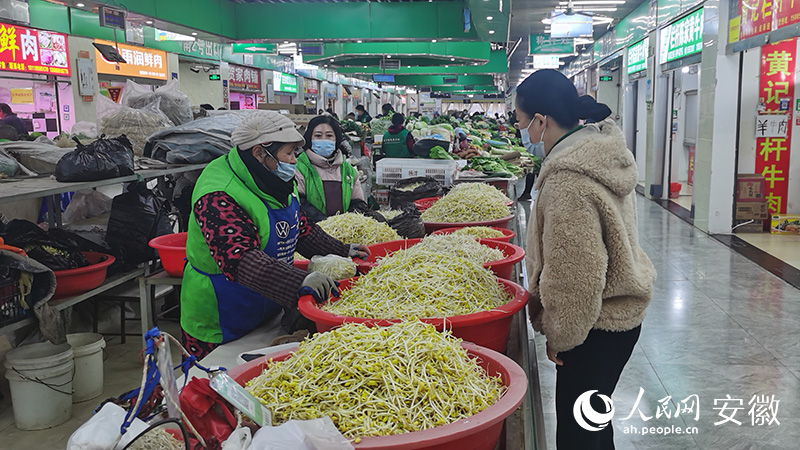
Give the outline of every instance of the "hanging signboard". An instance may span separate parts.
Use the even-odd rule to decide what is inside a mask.
[[[559,60],[559,56],[553,55],[533,55],[533,69],[557,69],[560,63]]]
[[[273,79],[273,87],[276,92],[294,93],[298,93],[297,84],[297,77],[293,75],[278,72],[274,72]]]
[[[277,54],[277,45],[269,43],[233,43],[232,46],[232,53],[269,54]]]
[[[309,79],[305,79],[305,92],[309,94],[318,94],[319,92],[319,82],[316,80]]]
[[[703,10],[702,8],[671,24],[661,30],[661,45],[659,57],[662,64],[694,54],[702,51],[703,27]]]
[[[70,59],[68,53],[67,36],[63,34],[24,27],[0,23],[0,71],[22,72],[61,76],[71,76]]]
[[[737,22],[731,21],[731,33],[733,33],[733,27],[738,24],[737,36],[739,40],[755,36],[792,25],[800,22],[800,2],[787,0],[738,0],[738,11],[739,17],[735,18]]]
[[[627,48],[627,73],[630,74],[647,69],[648,47],[648,39],[646,38],[632,45]]]
[[[97,72],[105,74],[154,79],[168,80],[166,53],[162,51],[141,47],[122,44],[116,44],[112,42],[100,40],[94,40],[98,43],[113,46],[118,45],[119,54],[124,58],[127,63],[120,63],[119,65],[106,61],[98,50],[95,50],[96,54],[95,56]]]
[[[99,26],[104,27],[126,31],[125,11],[110,8],[105,6],[99,6],[98,10]]]
[[[261,90],[260,73],[259,69],[231,64],[229,65],[229,84],[231,89]]]
[[[766,198],[771,214],[786,213],[789,192],[788,186],[791,140],[790,114],[781,110],[781,103],[794,98],[794,78],[796,51],[796,39],[791,39],[772,44],[762,46],[758,96],[760,113],[757,117],[756,126],[756,173],[763,175],[766,180]]]
[[[570,55],[574,53],[574,38],[553,38],[546,34],[531,34],[529,41],[529,55],[542,54],[551,54]]]
[[[186,41],[182,42],[182,51],[175,53],[180,53],[191,56],[196,56],[208,58],[220,58],[222,53],[222,44],[203,40],[197,39],[194,41]]]

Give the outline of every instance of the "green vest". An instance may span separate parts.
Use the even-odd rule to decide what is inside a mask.
[[[185,266],[181,294],[181,327],[191,336],[202,341],[213,343],[222,343],[238,338],[255,328],[266,315],[279,313],[281,308],[265,297],[234,282],[227,281],[211,255],[209,247],[192,211],[189,221],[186,249],[189,264]],[[289,199],[290,207],[285,207],[273,197],[261,191],[239,155],[238,150],[234,148],[228,155],[220,157],[209,163],[198,179],[192,194],[192,204],[211,192],[222,191],[230,195],[247,214],[258,229],[261,250],[274,253],[273,257],[286,261],[291,261],[299,232],[297,223],[299,207],[296,189]],[[270,239],[274,224],[270,217],[275,211],[288,213],[287,225],[280,229],[292,230],[291,242],[280,241],[277,246]],[[280,253],[266,248],[268,244],[277,247],[282,245]]]
[[[403,129],[399,134],[392,134],[387,131],[383,136],[383,140],[381,146],[383,153],[390,158],[412,158],[414,157],[409,150],[406,143],[409,132],[407,129]]]
[[[324,214],[327,214],[326,209],[326,203],[322,179],[308,157],[307,152],[312,150],[308,150],[297,157],[297,171],[301,173],[305,180],[305,195],[308,201],[316,208]],[[343,161],[340,167],[343,212],[347,212],[349,208],[352,197],[353,188],[358,178],[357,170],[350,164],[346,161]]]

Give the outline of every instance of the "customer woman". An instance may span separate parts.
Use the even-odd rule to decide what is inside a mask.
[[[309,220],[313,222],[319,222],[332,215],[355,210],[368,210],[363,191],[359,182],[357,170],[346,160],[342,150],[344,146],[344,137],[342,129],[338,121],[329,115],[316,116],[310,121],[305,133],[305,151],[297,157],[297,171],[295,176],[302,208]]]
[[[530,152],[545,159],[535,186],[538,191],[528,227],[526,261],[532,299],[529,306],[534,328],[547,336],[547,357],[557,365],[556,405],[558,449],[604,450],[613,449],[613,425],[607,422],[593,424],[600,431],[590,431],[578,424],[573,412],[578,397],[587,392],[590,399],[598,395],[611,396],[638,339],[647,306],[652,296],[655,269],[638,242],[635,188],[638,179],[636,165],[622,132],[609,117],[610,109],[588,96],[579,97],[575,87],[564,75],[554,70],[540,70],[528,77],[517,89],[516,112],[523,143]],[[593,408],[602,418],[604,402],[596,398]],[[580,118],[596,121],[593,125],[579,126]]]
[[[272,111],[255,111],[239,125],[232,134],[233,149],[228,154],[213,161],[205,168],[196,183],[192,196],[193,209],[189,224],[187,243],[187,258],[181,295],[181,323],[183,344],[199,359],[219,345],[241,337],[284,310],[283,326],[289,333],[310,325],[295,310],[299,294],[311,294],[321,301],[331,294],[337,295],[335,281],[319,272],[310,273],[294,268],[292,264],[295,250],[306,257],[329,254],[354,257],[366,257],[366,247],[358,244],[343,244],[309,222],[300,209],[294,178],[296,160],[293,152],[305,143],[294,123],[284,116]]]

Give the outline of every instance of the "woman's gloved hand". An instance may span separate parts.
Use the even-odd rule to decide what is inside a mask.
[[[365,260],[370,254],[369,250],[366,245],[360,244],[349,244],[349,250],[348,257],[353,258],[359,258]]]
[[[317,272],[311,272],[304,279],[299,291],[299,295],[312,295],[317,302],[322,302],[327,300],[330,294],[337,298],[340,295],[337,289],[339,283],[323,273]]]

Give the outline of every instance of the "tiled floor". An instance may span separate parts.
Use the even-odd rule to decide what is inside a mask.
[[[690,211],[691,211],[692,207],[693,198],[691,194],[687,195],[683,194],[676,198],[669,200]]]
[[[681,220],[658,205],[639,197],[639,226],[642,245],[656,266],[659,275],[639,342],[613,397],[616,413],[614,422],[616,449],[797,449],[800,441],[800,291]],[[544,336],[535,337],[546,427],[547,449],[555,449],[555,366],[546,358]],[[749,403],[754,395],[774,396],[778,401],[777,418],[780,424],[752,426]],[[684,413],[677,418],[654,417],[660,400],[667,398],[671,411],[692,393],[699,397],[699,421]],[[665,426],[698,427],[695,435],[637,435],[625,433],[625,426]],[[727,423],[715,425],[721,418],[714,402],[727,396],[744,401],[734,417],[742,424]],[[652,418],[646,422],[637,415],[623,422],[633,409],[641,387],[645,390],[638,408]]]
[[[796,268],[800,269],[800,235],[776,235],[768,233],[739,233],[738,237],[756,247]]]

